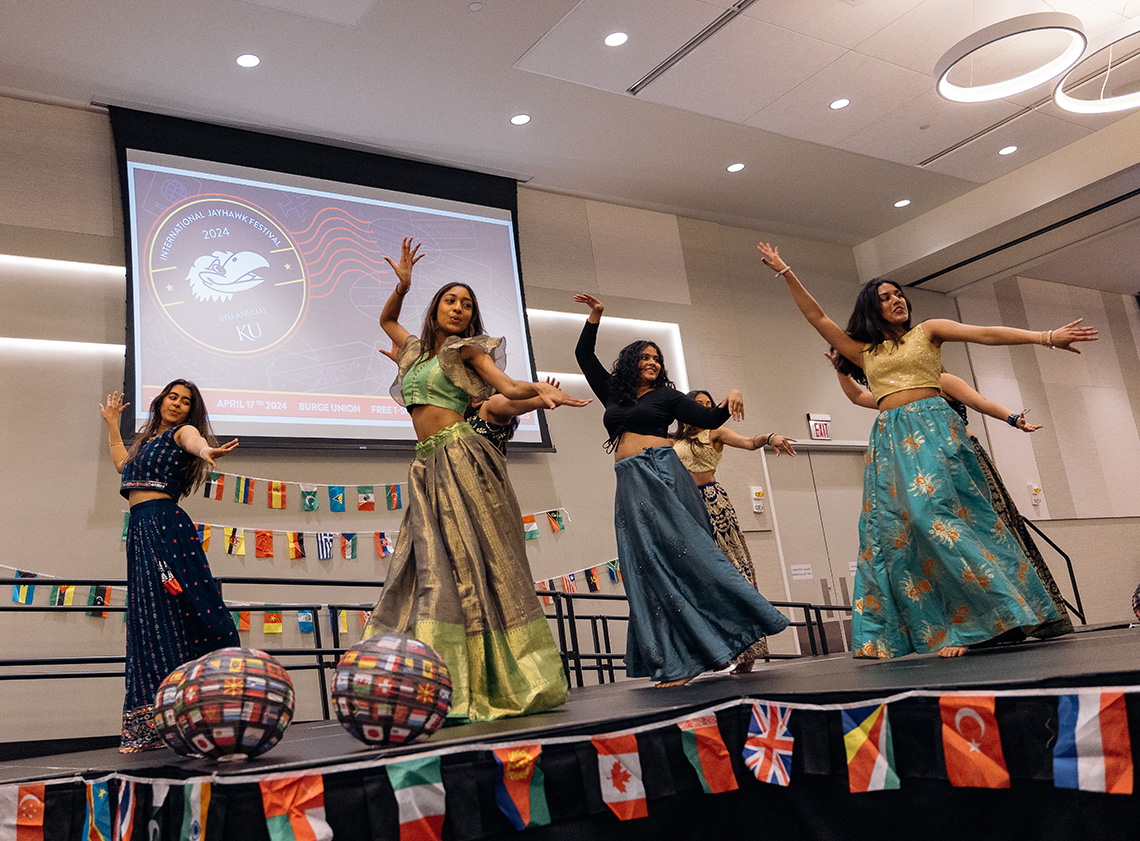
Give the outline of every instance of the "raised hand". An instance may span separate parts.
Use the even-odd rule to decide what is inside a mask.
[[[787,264],[779,256],[778,248],[767,243],[761,242],[757,247],[761,254],[763,263],[776,272],[782,272],[787,268]]]
[[[585,304],[591,309],[590,320],[595,322],[599,320],[604,310],[604,305],[594,296],[584,293],[578,293],[572,297],[575,302]]]
[[[1024,410],[1017,418],[1016,424],[1016,428],[1027,433],[1031,433],[1043,428],[1043,425],[1029,423],[1024,416],[1028,410]]]
[[[1094,328],[1077,326],[1084,320],[1080,318],[1050,332],[1053,347],[1077,353],[1081,353],[1080,349],[1070,346],[1076,342],[1096,341],[1099,339],[1098,330]]]
[[[378,352],[398,365],[399,363],[398,358],[399,348],[395,342],[393,342],[390,350],[379,350]]]
[[[796,455],[793,445],[797,440],[780,434],[771,434],[767,444],[777,451],[777,457],[782,452],[790,456]]]
[[[389,257],[384,256],[384,260],[391,266],[398,278],[397,289],[402,295],[410,289],[413,266],[426,255],[417,253],[423,243],[413,243],[413,238],[409,236],[402,239],[401,261],[395,264]],[[403,290],[399,289],[402,284]]]
[[[205,461],[212,467],[216,465],[216,460],[221,458],[234,450],[238,445],[238,440],[236,438],[227,443],[216,447],[204,447],[199,453],[199,457]]]
[[[120,417],[123,411],[131,404],[123,402],[123,395],[116,391],[106,397],[106,405],[99,403],[99,408],[101,415],[107,424],[117,426]]]
[[[725,399],[720,405],[720,407],[727,407],[733,419],[737,421],[743,420],[744,416],[744,405],[742,395],[740,391],[736,389],[731,389]]]

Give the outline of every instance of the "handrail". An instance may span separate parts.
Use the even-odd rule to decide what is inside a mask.
[[[576,687],[585,686],[585,673],[594,673],[599,684],[617,680],[617,665],[626,655],[612,650],[610,623],[629,621],[628,610],[622,613],[579,612],[576,601],[629,603],[626,595],[618,593],[566,593],[558,591],[535,590],[537,596],[552,600],[552,609],[546,617],[553,622],[565,674]],[[336,618],[341,610],[370,610],[374,604],[346,602],[281,604],[272,603],[240,604],[231,602],[227,608],[258,613],[310,611],[313,616],[313,647],[265,649],[271,655],[291,659],[304,657],[307,662],[286,665],[289,670],[317,672],[323,719],[331,718],[327,672],[334,667],[345,650]],[[90,671],[6,672],[2,670],[35,667],[123,666],[124,655],[79,656],[22,658],[0,658],[0,681],[90,678],[123,678],[124,670],[103,668]],[[803,613],[803,618],[790,621],[791,626],[806,628],[810,656],[828,652],[822,611],[851,610],[841,605],[815,605],[805,602],[772,602],[773,606]],[[220,592],[225,585],[353,587],[383,588],[382,582],[354,579],[319,579],[290,577],[216,576]],[[125,613],[127,605],[59,605],[0,603],[0,612]],[[126,586],[126,580],[119,578],[0,577],[0,586],[15,585]],[[593,651],[582,651],[578,626],[578,622],[589,622]],[[324,647],[321,614],[329,611],[332,647]],[[769,654],[767,660],[792,659],[806,655]]]
[[[1079,590],[1070,556],[1065,552],[1032,521],[1023,517],[1023,522],[1030,527],[1052,547],[1065,561],[1076,604],[1076,607],[1062,597],[1063,601],[1067,608],[1077,616],[1081,624],[1087,624],[1084,612]]]

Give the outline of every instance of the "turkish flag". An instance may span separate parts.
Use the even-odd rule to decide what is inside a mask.
[[[947,696],[939,698],[945,760],[949,781],[955,787],[1010,788],[1010,778],[1002,751],[999,732],[995,714],[995,696]]]

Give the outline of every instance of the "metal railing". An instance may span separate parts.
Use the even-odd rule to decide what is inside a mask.
[[[1070,556],[1065,552],[1032,521],[1023,517],[1023,522],[1031,528],[1053,548],[1065,561],[1076,605],[1071,604],[1067,599],[1062,599],[1067,608],[1079,618],[1081,624],[1087,624],[1079,590]]]
[[[626,596],[620,594],[576,593],[536,590],[536,595],[552,601],[546,616],[553,624],[564,670],[571,685],[582,688],[589,673],[601,684],[618,680],[618,664],[624,660],[624,652],[614,652],[613,623],[628,623],[628,613],[582,612],[577,605],[584,602],[628,604]],[[337,619],[340,611],[370,610],[373,604],[348,602],[289,604],[231,602],[226,606],[233,612],[269,613],[310,611],[313,619],[313,647],[262,649],[274,656],[302,662],[282,663],[291,671],[315,671],[319,689],[322,718],[330,719],[328,675],[346,649]],[[0,658],[0,680],[43,680],[85,678],[123,678],[124,655],[89,655],[80,656]],[[824,611],[851,609],[833,605],[815,605],[804,602],[772,602],[774,606],[803,614],[793,618],[789,625],[806,629],[808,648],[807,654],[769,654],[765,660],[788,659],[829,653],[823,618]],[[229,585],[383,588],[375,581],[342,579],[274,578],[219,576],[215,578],[221,592]],[[124,613],[126,605],[56,605],[9,603],[0,603],[0,613]],[[0,578],[0,587],[16,585],[92,587],[96,586],[125,587],[126,579],[90,578],[20,578]],[[327,612],[332,646],[326,647],[321,618]],[[579,624],[588,626],[590,645],[584,650]],[[76,666],[117,667],[78,671],[67,668]],[[42,671],[17,671],[29,667],[41,667]]]

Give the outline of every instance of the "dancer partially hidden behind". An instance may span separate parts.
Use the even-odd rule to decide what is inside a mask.
[[[970,645],[987,642],[1019,629],[1024,632],[1059,617],[1038,576],[1030,574],[1027,560],[993,510],[986,484],[961,419],[941,396],[941,343],[950,340],[994,345],[1037,344],[1079,352],[1072,344],[1097,339],[1096,331],[1073,322],[1055,330],[1037,332],[1000,326],[980,327],[942,319],[930,319],[910,328],[910,307],[900,287],[888,280],[872,280],[861,289],[846,332],[827,317],[774,247],[759,244],[764,263],[784,277],[797,307],[818,333],[866,377],[880,412],[871,434],[864,475],[863,509],[860,516],[860,552],[854,586],[853,651],[855,657],[887,658],[915,652],[937,652],[942,656],[962,656]]]
[[[119,418],[127,405],[116,391],[99,408],[108,428],[111,457],[122,478],[120,492],[129,502],[130,512],[126,544],[128,571],[126,629],[126,685],[120,751],[126,754],[164,747],[152,721],[156,689],[165,677],[183,663],[218,649],[241,644],[236,629],[212,577],[193,522],[176,503],[204,480],[206,468],[238,446],[237,439],[216,447],[202,397],[194,383],[179,379],[168,384],[150,404],[150,420],[137,434],[129,453],[119,431]]]
[[[1027,632],[1030,637],[1049,638],[1072,632],[1073,626],[1058,586],[988,453],[968,426],[966,407],[1007,423],[1013,427],[1027,433],[1034,432],[1044,427],[1026,421],[1024,410],[1019,414],[983,396],[962,379],[946,372],[941,373],[942,396],[961,417],[988,486],[994,510],[1008,531],[1017,541],[1021,549],[1041,580],[1057,611],[1058,618],[1044,623]],[[841,387],[853,404],[877,410],[876,401],[870,391],[862,387],[854,376],[836,368]],[[839,366],[841,357],[834,350],[827,356],[834,366]]]
[[[721,460],[725,446],[754,451],[770,446],[778,454],[782,452],[794,457],[794,439],[775,433],[747,437],[724,427],[708,430],[679,421],[677,427],[669,434],[677,455],[694,480],[703,499],[717,546],[752,586],[756,587],[754,566],[734,508],[723,486],[716,480],[715,471]],[[732,660],[732,674],[750,673],[756,660],[768,657],[769,651],[766,638],[762,637]],[[692,390],[687,395],[703,406],[711,409],[715,404],[710,394],[703,390]]]
[[[448,283],[438,290],[426,311],[420,338],[412,335],[397,321],[421,247],[405,238],[399,264],[386,257],[398,280],[381,314],[380,325],[399,349],[399,372],[391,395],[409,410],[418,441],[409,476],[409,498],[383,591],[365,630],[365,637],[393,630],[408,633],[434,647],[449,667],[453,684],[452,715],[482,720],[543,711],[563,704],[568,693],[561,660],[535,590],[526,555],[521,515],[501,453],[462,419],[471,400],[489,397],[492,388],[512,399],[543,398],[547,408],[571,400],[549,384],[516,382],[501,371],[502,339],[485,336],[475,295],[466,284]]]
[[[598,299],[584,293],[573,298],[591,309],[576,348],[576,359],[594,393],[605,406],[604,421],[614,456],[616,477],[615,522],[617,546],[630,612],[625,660],[627,676],[650,676],[660,686],[682,685],[705,671],[722,668],[762,637],[783,630],[789,622],[730,563],[714,540],[704,502],[666,435],[673,420],[712,430],[719,427],[732,415],[743,417],[743,401],[734,388],[719,408],[705,407],[675,389],[668,376],[660,349],[654,342],[637,341],[622,349],[610,373],[595,355],[597,330],[604,307]]]

